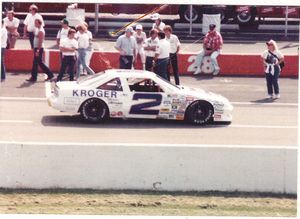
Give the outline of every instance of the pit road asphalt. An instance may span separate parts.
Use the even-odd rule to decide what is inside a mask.
[[[41,73],[36,84],[25,83],[28,74],[22,73],[8,73],[6,82],[0,84],[0,141],[21,142],[97,143],[135,143],[158,144],[186,144],[248,146],[271,146],[280,147],[289,146],[296,147],[297,143],[298,97],[298,80],[291,78],[280,78],[281,99],[270,101],[266,99],[266,87],[264,78],[232,77],[216,77],[202,76],[194,77],[188,76],[180,78],[182,85],[199,88],[199,87],[221,94],[229,99],[234,104],[233,119],[232,124],[214,124],[202,127],[194,126],[178,121],[156,120],[129,120],[115,119],[102,124],[90,124],[81,120],[80,116],[67,113],[63,113],[49,107],[46,102],[44,77]]]

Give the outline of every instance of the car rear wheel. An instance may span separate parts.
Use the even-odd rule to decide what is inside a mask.
[[[186,112],[185,119],[190,123],[200,125],[204,125],[209,123],[212,122],[214,112],[213,107],[209,102],[205,101],[195,101],[189,106]]]
[[[97,122],[101,122],[105,120],[108,116],[109,112],[107,105],[101,100],[97,99],[93,98],[95,99],[89,99],[82,104],[80,111],[82,118],[90,122],[96,123]]]

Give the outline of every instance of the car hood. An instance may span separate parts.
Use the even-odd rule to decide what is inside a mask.
[[[204,99],[211,101],[216,101],[225,103],[229,103],[229,100],[225,97],[219,94],[214,93],[200,88],[192,88],[185,86],[179,86],[181,90],[182,94],[195,97],[195,98]]]
[[[61,89],[71,89],[78,88],[78,83],[75,81],[59,81],[61,82],[57,82],[56,85],[58,87]]]

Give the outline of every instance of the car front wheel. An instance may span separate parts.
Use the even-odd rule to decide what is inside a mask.
[[[209,123],[212,122],[214,112],[213,107],[209,102],[205,101],[195,101],[189,106],[186,112],[185,119],[190,123],[200,125],[204,125]]]
[[[89,99],[83,103],[80,110],[80,115],[81,113],[82,118],[90,122],[96,123],[97,122],[101,122],[105,120],[108,116],[108,108],[106,104],[102,101],[98,99]]]

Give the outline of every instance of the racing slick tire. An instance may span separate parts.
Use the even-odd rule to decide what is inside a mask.
[[[240,28],[245,28],[245,27],[253,25],[255,23],[255,19],[257,14],[256,9],[255,7],[251,7],[249,11],[245,11],[239,12],[236,14],[236,18],[237,22],[238,23]]]
[[[205,101],[194,101],[196,102],[191,103],[186,111],[185,116],[185,120],[190,123],[198,125],[205,125],[210,123],[213,121],[213,117],[214,111],[213,107],[209,102]]]
[[[190,15],[190,9],[189,7],[185,5],[186,6],[181,6],[179,10],[180,21],[182,22],[189,23],[191,18],[192,20],[192,22],[197,22],[201,21],[202,17],[202,15],[201,8],[199,7],[193,6],[192,13],[192,15]]]
[[[102,122],[107,119],[107,118],[109,114],[109,110],[106,104],[106,103],[101,100],[96,98],[92,98],[85,101],[81,106],[80,111],[81,117],[85,120],[93,123],[97,123]]]

